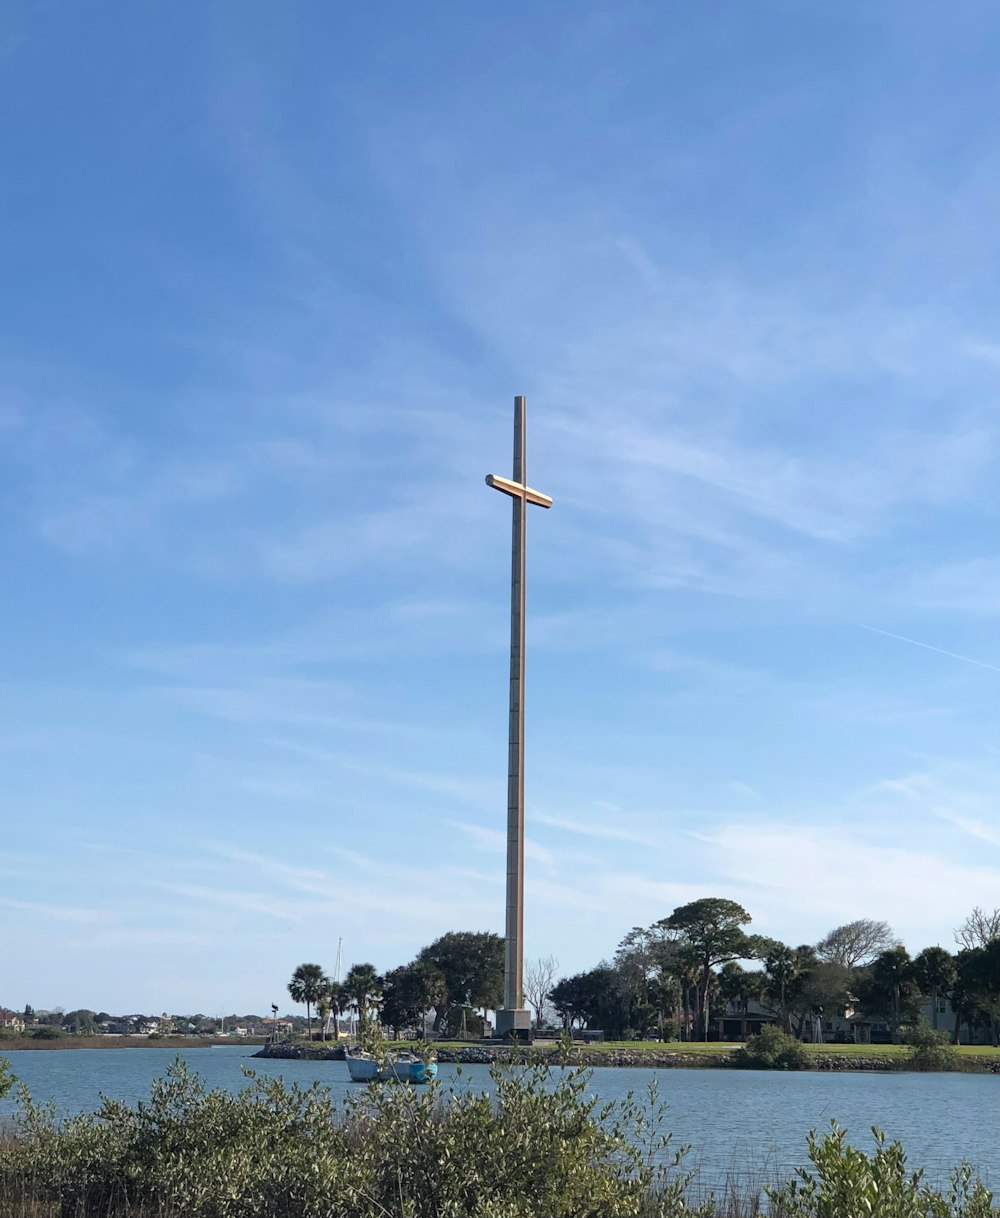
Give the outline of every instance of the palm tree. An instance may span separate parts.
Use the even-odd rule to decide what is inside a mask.
[[[698,962],[685,946],[676,951],[674,971],[681,989],[681,1011],[682,1039],[688,1041],[693,1040],[692,1029],[693,1022],[692,995],[697,1003],[697,991],[701,973]]]
[[[358,1012],[359,1020],[359,1030],[363,1029],[368,1019],[369,1008],[376,1004],[381,994],[381,980],[373,965],[369,963],[352,965],[344,981],[344,989]]]
[[[741,1019],[741,1039],[746,1039],[748,1006],[751,999],[757,997],[758,981],[758,974],[746,971],[737,962],[731,961],[723,965],[719,972],[717,980],[717,989],[722,1005],[736,1011]]]
[[[765,945],[762,954],[766,984],[766,996],[779,1008],[782,1030],[787,1034],[791,1034],[791,1027],[789,1005],[789,989],[800,973],[800,962],[794,951],[784,944],[776,940],[763,940]]]
[[[447,982],[443,973],[433,965],[418,962],[416,966],[421,972],[424,980],[424,992],[423,999],[425,1006],[422,1012],[422,1032],[426,1033],[426,1015],[428,1010],[432,1009],[436,1011],[446,1006],[448,995]]]
[[[956,981],[956,971],[955,958],[946,950],[937,945],[924,949],[913,961],[913,975],[922,993],[931,997],[933,1004],[932,1020],[934,1029],[938,1029],[939,1001],[940,995],[948,993]]]
[[[329,987],[326,987],[320,995],[316,1003],[316,1009],[317,1017],[320,1021],[321,1041],[326,1041],[327,1026],[331,1012],[331,1004]]]
[[[339,1016],[349,1013],[352,1001],[343,982],[335,982],[331,989],[331,1004],[333,1011],[335,1027],[340,1027],[337,1023]]]
[[[319,964],[303,963],[296,968],[291,981],[287,987],[293,1001],[306,1004],[309,1041],[312,1037],[311,1016],[312,1006],[320,1000],[329,984],[328,980]]]
[[[901,945],[883,952],[871,965],[871,979],[875,986],[882,991],[888,1012],[891,1037],[893,1043],[898,1043],[898,1036],[903,1000],[903,990],[912,975],[912,962],[906,949]]]

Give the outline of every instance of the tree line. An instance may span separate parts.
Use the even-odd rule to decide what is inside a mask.
[[[421,950],[412,962],[380,975],[371,963],[353,964],[341,983],[329,977],[319,964],[305,963],[297,966],[287,988],[293,1000],[306,1006],[310,1039],[314,1010],[320,1021],[320,1036],[324,1039],[327,1028],[342,1016],[354,1014],[362,1030],[371,1019],[378,1019],[396,1034],[406,1028],[423,1028],[426,1017],[432,1011],[434,1035],[455,1035],[463,1031],[482,1033],[482,1019],[474,1012],[495,1009],[501,1004],[505,946],[502,937],[489,932],[449,932]]]
[[[792,945],[747,931],[752,916],[738,903],[722,898],[704,898],[681,906],[649,927],[635,927],[622,940],[611,959],[586,972],[562,979],[551,989],[550,1002],[566,1023],[601,1028],[612,1038],[655,1035],[708,1040],[715,1020],[730,1011],[746,1014],[751,1002],[773,1015],[785,1032],[804,1038],[815,1018],[854,1010],[887,1024],[892,1041],[898,1041],[902,1028],[917,1023],[925,996],[933,1000],[933,1026],[938,1027],[940,998],[949,999],[955,1016],[950,1032],[954,1043],[961,1043],[962,1029],[987,1031],[994,1044],[1000,1043],[1000,908],[989,913],[977,907],[955,932],[957,952],[932,945],[912,957],[886,922],[862,918],[837,927],[815,944]]]
[[[748,931],[752,915],[736,901],[711,896],[683,905],[648,927],[635,927],[625,935],[612,956],[588,971],[561,977],[551,955],[527,965],[524,990],[538,1027],[553,1013],[565,1027],[601,1028],[608,1038],[710,1039],[717,1019],[728,1012],[747,1013],[751,1003],[770,1013],[785,1032],[803,1038],[810,1033],[814,1019],[856,1011],[887,1024],[892,1041],[917,1020],[925,997],[933,1000],[933,1025],[938,1026],[940,999],[948,999],[955,1017],[949,1030],[953,1043],[961,1043],[962,1033],[986,1032],[994,1044],[1000,1044],[1000,907],[990,912],[977,907],[955,932],[956,952],[932,945],[912,957],[886,922],[863,917],[836,927],[815,944],[792,945]],[[488,932],[448,932],[420,951],[412,962],[380,975],[371,963],[353,964],[342,983],[331,980],[319,964],[301,964],[287,987],[294,1001],[305,1004],[310,1037],[315,1013],[320,1019],[321,1037],[338,1018],[353,1012],[361,1027],[376,1018],[396,1034],[405,1029],[422,1028],[431,1012],[435,1036],[482,1032],[482,1013],[501,1004],[504,950],[502,937]]]

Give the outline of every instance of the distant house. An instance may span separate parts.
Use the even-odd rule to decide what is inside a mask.
[[[98,1025],[99,1029],[103,1034],[114,1035],[127,1035],[133,1030],[129,1021],[120,1019],[113,1019],[104,1021]]]
[[[929,1025],[945,1032],[951,1037],[955,1029],[957,1013],[947,997],[938,996],[936,1011],[933,997],[924,997],[921,1015]],[[983,1019],[971,1026],[967,1020],[963,1020],[960,1032],[960,1043],[967,1045],[993,1045],[992,1032],[988,1020]]]
[[[25,1023],[23,1017],[18,1013],[4,1009],[0,1009],[0,1028],[8,1031],[19,1032],[23,1032],[25,1028]]]
[[[766,1010],[757,1001],[750,1001],[743,1006],[731,1005],[724,1014],[715,1019],[717,1040],[743,1042],[750,1036],[759,1034],[763,1027],[779,1023],[779,1017],[773,1012]]]
[[[870,1014],[852,1004],[840,1010],[816,1014],[804,1020],[801,1035],[802,1039],[825,1044],[850,1043],[875,1045],[891,1043],[892,1037],[889,1022],[884,1016]],[[936,1002],[932,997],[924,997],[919,1015],[928,1025],[944,1032],[950,1037],[954,1034],[956,1013],[947,997],[939,997]],[[964,1020],[961,1031],[961,1043],[969,1045],[986,1045],[992,1043],[988,1024],[982,1021],[970,1027]],[[738,1016],[731,1011],[718,1020],[719,1039],[738,1039],[734,1034]],[[751,1001],[748,1007],[750,1023],[761,1018],[761,1007]],[[776,1017],[770,1015],[770,1022],[776,1022]],[[750,1025],[750,1032],[759,1030]]]

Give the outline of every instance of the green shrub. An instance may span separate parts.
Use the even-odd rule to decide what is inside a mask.
[[[999,1212],[992,1207],[992,1196],[967,1164],[963,1164],[952,1173],[950,1189],[946,1195],[924,1183],[923,1171],[908,1172],[905,1151],[898,1141],[887,1144],[885,1134],[873,1125],[874,1152],[870,1155],[846,1143],[847,1132],[832,1121],[831,1130],[821,1139],[814,1130],[808,1137],[808,1154],[813,1167],[797,1169],[797,1179],[780,1188],[765,1190],[771,1203],[771,1212],[783,1218],[894,1218],[991,1218]]]
[[[58,1027],[50,1025],[43,1025],[33,1030],[30,1034],[32,1039],[41,1040],[52,1040],[62,1038],[64,1034],[63,1030]]]
[[[602,1105],[589,1094],[590,1072],[532,1067],[492,1070],[494,1095],[376,1084],[356,1091],[342,1107],[318,1083],[306,1089],[247,1071],[248,1087],[238,1094],[207,1090],[179,1059],[153,1086],[149,1101],[134,1108],[106,1099],[99,1112],[60,1120],[51,1106],[35,1105],[22,1086],[16,1138],[0,1143],[0,1213],[18,1218],[759,1218],[765,1211],[756,1190],[692,1205],[682,1151],[672,1153],[655,1087],[643,1098]],[[823,1137],[808,1135],[809,1166],[782,1188],[766,1190],[768,1218],[1000,1218],[990,1195],[967,1165],[959,1166],[944,1194],[926,1185],[920,1172],[908,1173],[903,1148],[873,1128],[877,1146],[871,1156],[846,1144],[846,1132],[835,1126]]]
[[[925,1071],[941,1071],[956,1070],[960,1068],[960,1060],[957,1051],[950,1045],[948,1035],[944,1031],[931,1028],[924,1019],[918,1024],[908,1029],[903,1041],[911,1047],[906,1064],[910,1069]]]
[[[0,1150],[0,1197],[32,1186],[32,1199],[76,1218],[153,1215],[192,1218],[386,1218],[585,1218],[643,1218],[684,1212],[683,1197],[688,1183],[658,1126],[663,1113],[654,1096],[603,1105],[587,1094],[590,1072],[536,1067],[492,1070],[495,1095],[378,1085],[358,1090],[341,1109],[318,1084],[305,1089],[248,1073],[249,1085],[241,1094],[206,1090],[179,1060],[153,1087],[149,1102],[134,1108],[106,1099],[99,1111],[58,1122],[52,1109],[34,1105],[23,1090],[17,1139]]]
[[[757,1035],[750,1038],[744,1046],[734,1051],[730,1058],[731,1064],[738,1067],[756,1069],[785,1070],[797,1070],[809,1068],[808,1053],[800,1042],[777,1027],[767,1026]]]
[[[0,1100],[11,1091],[16,1081],[16,1077],[11,1071],[9,1060],[0,1057]]]

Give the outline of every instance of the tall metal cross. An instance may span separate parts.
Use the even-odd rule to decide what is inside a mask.
[[[550,509],[553,499],[526,486],[526,398],[517,395],[514,402],[513,480],[491,474],[486,477],[486,484],[510,496],[513,500],[512,547],[507,839],[504,1006],[497,1014],[496,1035],[527,1037],[530,1033],[530,1012],[524,1008],[523,982],[524,813],[525,623],[526,513],[528,503]]]

